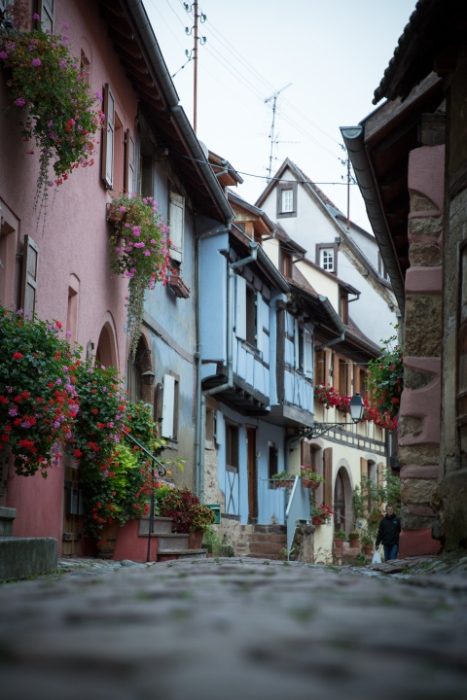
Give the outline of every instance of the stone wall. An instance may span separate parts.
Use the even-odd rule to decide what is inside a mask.
[[[442,321],[442,264],[445,146],[425,146],[410,152],[408,177],[410,200],[408,228],[410,267],[406,275],[406,303],[404,356],[405,378],[404,389],[401,399],[399,445],[399,460],[401,465],[402,531],[400,542],[400,557],[434,553],[440,549],[440,543],[432,538],[432,529],[436,516],[431,504],[433,492],[437,485],[439,471]]]

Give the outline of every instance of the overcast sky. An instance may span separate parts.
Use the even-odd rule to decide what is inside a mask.
[[[198,136],[211,150],[228,159],[237,170],[261,177],[243,175],[244,183],[237,189],[241,196],[253,203],[265,187],[269,157],[272,101],[264,102],[277,91],[291,83],[277,99],[276,132],[273,172],[288,155],[316,183],[340,182],[345,170],[339,159],[347,156],[338,145],[341,141],[339,127],[354,125],[374,109],[371,101],[415,4],[414,0],[203,0],[198,7],[208,18],[200,27],[200,34],[208,40],[199,50],[198,95]],[[170,72],[174,74],[186,62],[185,49],[191,50],[194,41],[184,31],[193,24],[193,15],[185,11],[182,0],[143,0]],[[173,79],[183,107],[192,121],[193,115],[193,63],[189,62]],[[368,230],[369,225],[358,187],[351,187],[351,219]],[[342,185],[320,184],[321,188],[342,211],[346,212],[346,187]]]

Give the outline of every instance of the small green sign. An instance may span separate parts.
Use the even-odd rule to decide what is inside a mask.
[[[215,515],[215,519],[214,524],[220,524],[221,520],[221,506],[217,504],[204,504],[213,511]]]

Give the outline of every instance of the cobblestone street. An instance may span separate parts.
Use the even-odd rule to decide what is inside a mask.
[[[467,574],[398,574],[389,576],[371,571],[249,559],[179,560],[147,566],[126,562],[77,567],[69,573],[2,585],[0,589],[0,671],[2,700],[42,700],[94,698],[116,700],[160,698],[166,700],[208,700],[332,698],[394,700],[465,699],[467,686]]]

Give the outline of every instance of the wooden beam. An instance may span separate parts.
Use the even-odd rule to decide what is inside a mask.
[[[119,0],[99,0],[101,6],[107,11],[111,13],[117,17],[121,18],[125,17],[125,14]]]
[[[147,64],[143,57],[143,53],[134,51],[130,52],[128,51],[120,45],[114,43],[114,49],[118,55],[129,63],[131,63],[137,68],[139,68],[143,73],[145,69],[148,73],[149,71]]]
[[[141,58],[141,53],[136,40],[129,39],[127,36],[123,35],[113,27],[109,25],[107,29],[108,36],[113,40],[114,46],[118,47],[122,47],[124,50],[135,58]]]

